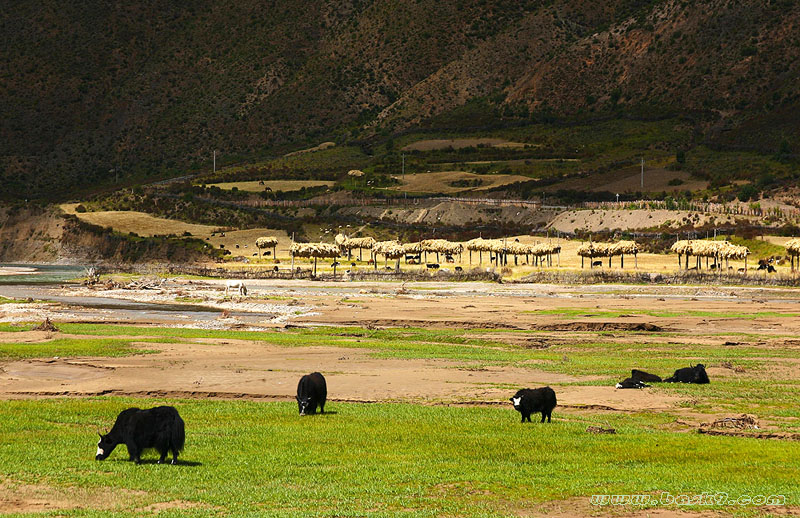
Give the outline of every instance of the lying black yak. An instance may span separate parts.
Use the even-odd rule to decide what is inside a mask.
[[[616,384],[616,388],[620,389],[637,388],[637,389],[649,387],[648,382],[661,382],[662,380],[659,376],[636,369],[632,369],[631,373],[631,377],[627,378],[621,382]]]
[[[552,410],[557,406],[556,395],[552,388],[548,387],[534,389],[521,389],[509,400],[513,403],[515,410],[520,412],[522,417],[521,422],[531,422],[530,416],[532,413],[541,412],[541,422],[543,423],[546,417],[550,423]]]
[[[673,376],[664,380],[664,382],[674,383],[675,382],[685,383],[706,384],[710,383],[709,379],[706,372],[703,364],[698,364],[694,366],[678,369],[674,372]]]
[[[149,448],[155,448],[160,454],[159,464],[164,462],[169,451],[173,454],[172,464],[177,464],[178,453],[184,448],[185,434],[184,422],[174,407],[168,406],[161,406],[150,409],[129,408],[121,412],[110,432],[105,435],[100,434],[96,456],[96,460],[103,460],[109,456],[118,444],[124,443],[128,450],[130,460],[140,464],[142,450]]]
[[[320,408],[320,413],[324,413],[324,407],[327,395],[327,390],[325,378],[318,371],[310,374],[302,376],[298,384],[296,400],[297,399],[300,416],[308,414],[315,415],[318,404]]]
[[[616,389],[631,389],[629,388],[639,389],[649,387],[651,386],[647,384],[644,381],[636,379],[632,377],[630,377],[616,384]]]
[[[636,369],[632,369],[631,373],[631,377],[636,380],[644,382],[662,382],[662,378],[657,375],[652,374]]]

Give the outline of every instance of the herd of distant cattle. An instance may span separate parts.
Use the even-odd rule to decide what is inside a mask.
[[[130,460],[140,465],[142,452],[146,449],[155,449],[160,455],[158,463],[164,463],[169,453],[173,453],[171,464],[177,464],[179,452],[183,450],[185,439],[185,425],[177,410],[169,405],[149,409],[129,408],[119,414],[111,430],[106,435],[100,434],[95,460],[105,460],[119,444],[126,444]],[[521,422],[531,422],[530,414],[541,413],[541,423],[551,422],[551,414],[557,403],[555,391],[549,386],[535,389],[521,389],[510,399],[515,410],[521,414]],[[300,416],[317,414],[317,408],[323,414],[327,395],[327,385],[324,377],[319,371],[302,376],[298,384],[296,399]],[[702,363],[691,367],[676,370],[672,376],[663,380],[658,376],[634,368],[630,377],[617,384],[615,388],[643,388],[654,382],[672,382],[706,384],[710,382]]]

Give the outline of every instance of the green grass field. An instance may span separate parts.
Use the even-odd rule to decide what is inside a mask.
[[[102,398],[17,400],[1,400],[0,486],[12,499],[20,491],[37,491],[59,502],[47,516],[140,516],[158,508],[164,516],[510,516],[529,513],[540,505],[598,494],[699,494],[705,491],[744,494],[786,495],[787,505],[798,506],[800,487],[796,482],[800,442],[701,435],[675,425],[685,410],[705,418],[749,412],[770,423],[775,431],[800,433],[800,379],[792,375],[775,378],[774,369],[792,369],[798,356],[793,345],[773,346],[668,343],[674,333],[623,333],[634,342],[598,335],[595,342],[559,343],[543,349],[528,349],[504,339],[508,332],[416,329],[302,328],[257,332],[85,324],[58,324],[65,335],[33,344],[13,339],[31,325],[0,324],[6,342],[0,346],[0,359],[131,355],[150,352],[148,343],[188,344],[206,338],[245,340],[298,350],[318,346],[367,349],[372,357],[402,359],[443,359],[467,369],[493,365],[593,377],[589,380],[551,384],[557,391],[571,385],[610,385],[625,376],[632,365],[665,375],[678,364],[702,362],[714,367],[727,363],[740,369],[736,375],[714,376],[710,385],[658,384],[651,392],[680,397],[680,406],[669,412],[579,411],[556,408],[552,424],[519,424],[519,415],[509,406],[429,406],[406,403],[353,404],[329,401],[326,415],[300,418],[293,402],[271,402]],[[97,432],[109,429],[119,411],[130,406],[151,407],[160,404],[176,405],[187,424],[187,444],[180,466],[155,465],[155,453],[146,454],[144,466],[129,464],[124,445],[103,462],[93,461]],[[725,506],[720,510],[742,516],[765,516],[764,508]],[[590,435],[586,426],[599,424],[617,429],[616,435]],[[541,332],[513,332],[513,336],[542,336]],[[637,335],[664,340],[636,342]]]
[[[109,399],[0,401],[4,419],[4,439],[0,445],[0,475],[16,484],[38,484],[69,492],[76,488],[128,495],[115,498],[115,516],[138,516],[148,504],[179,501],[194,504],[179,514],[193,516],[500,516],[520,514],[542,502],[597,494],[726,492],[732,495],[750,493],[786,495],[787,502],[797,502],[796,466],[800,459],[800,444],[762,440],[755,455],[753,440],[667,432],[660,429],[670,419],[660,415],[611,415],[605,420],[619,432],[615,435],[591,435],[585,431],[590,419],[557,413],[552,424],[520,424],[514,409],[427,407],[403,404],[329,404],[329,415],[298,417],[295,404],[209,401],[163,401],[177,406],[187,424],[187,444],[179,466],[153,464],[154,454],[145,457],[146,465],[130,464],[123,446],[102,462],[93,461],[97,430],[109,428],[119,411],[130,406],[151,406],[162,401]],[[69,516],[106,515],[104,511],[81,510]]]

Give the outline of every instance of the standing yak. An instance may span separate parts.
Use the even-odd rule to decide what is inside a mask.
[[[299,413],[301,416],[306,414],[315,415],[318,404],[320,408],[320,413],[324,413],[324,407],[327,395],[327,390],[325,378],[318,372],[313,373],[302,376],[298,384],[296,400],[297,398]]]
[[[531,422],[530,416],[532,413],[541,412],[541,422],[544,423],[546,418],[550,422],[552,410],[557,406],[556,394],[553,389],[548,387],[533,389],[521,389],[510,399],[515,409],[520,412],[522,423],[526,421]]]
[[[159,464],[163,463],[171,450],[173,455],[172,464],[177,464],[178,453],[183,449],[185,440],[185,431],[184,422],[174,407],[168,406],[161,406],[155,408],[143,410],[136,408],[130,408],[121,412],[110,432],[105,435],[100,434],[96,456],[96,460],[103,460],[108,457],[118,444],[124,443],[128,449],[129,459],[141,465],[141,454],[144,449],[155,448],[160,454]]]

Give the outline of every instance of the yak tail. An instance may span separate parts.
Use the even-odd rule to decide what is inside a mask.
[[[172,447],[178,451],[182,451],[184,447],[185,441],[185,427],[184,422],[180,416],[176,416],[175,421],[172,426],[171,439]]]

